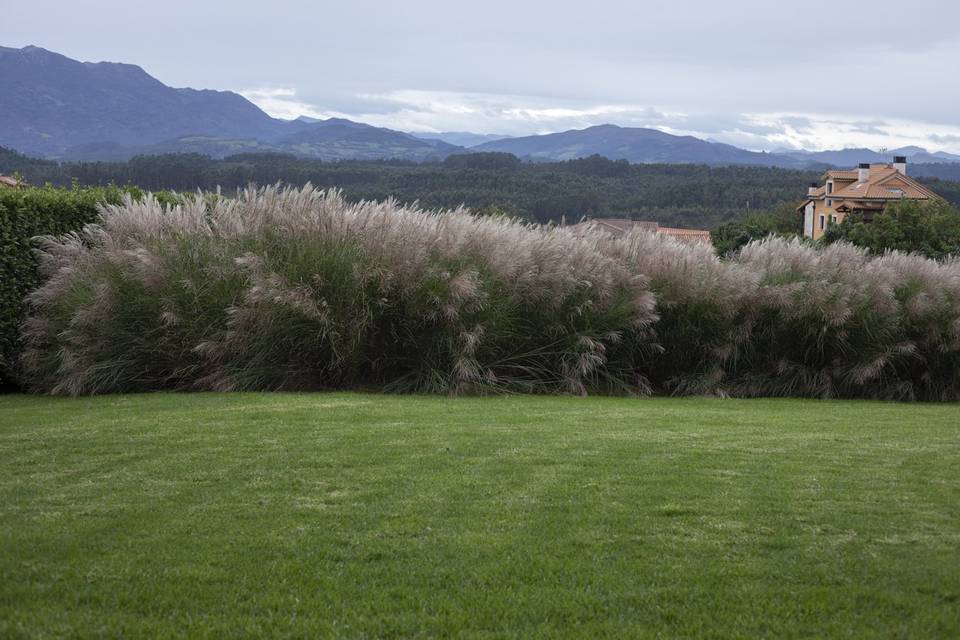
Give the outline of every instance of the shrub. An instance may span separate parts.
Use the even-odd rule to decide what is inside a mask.
[[[734,363],[749,333],[747,315],[757,282],[755,274],[741,266],[721,261],[708,246],[683,244],[669,237],[638,230],[623,239],[608,239],[603,250],[637,273],[649,279],[651,290],[656,294],[658,319],[652,327],[653,340],[638,344],[643,351],[631,354],[630,360],[649,379],[654,390],[673,394],[726,393],[727,368]]]
[[[900,336],[891,349],[891,361],[888,367],[888,378],[899,387],[898,398],[938,401],[957,400],[960,396],[960,259],[955,258],[942,262],[933,261],[914,254],[890,253],[879,259],[880,266],[888,275],[894,295],[899,307]]]
[[[799,239],[770,238],[748,244],[730,260],[721,261],[705,247],[683,245],[671,239],[638,231],[624,240],[609,240],[603,250],[648,278],[657,302],[658,319],[652,326],[653,340],[639,344],[644,351],[632,354],[632,360],[656,391],[677,394],[704,393],[744,396],[780,396],[885,398],[903,400],[954,400],[960,398],[960,259],[940,262],[917,255],[892,252],[875,258],[867,251],[842,242],[821,248]]]
[[[385,202],[347,203],[338,193],[308,188],[245,190],[234,200],[193,199],[168,209],[152,198],[105,207],[102,225],[43,243],[44,268],[50,279],[29,298],[36,311],[24,330],[29,346],[23,360],[36,390],[75,394],[154,389],[311,389],[367,386],[381,389],[450,392],[501,390],[585,392],[592,389],[637,388],[630,368],[608,369],[606,353],[624,343],[643,341],[655,314],[646,281],[597,248],[595,238],[579,238],[562,229],[545,229],[503,219],[474,217],[461,210],[436,214]]]
[[[769,212],[761,212],[750,214],[740,221],[732,221],[721,224],[711,231],[711,240],[717,255],[724,257],[731,255],[752,241],[762,240],[772,235],[791,237],[799,235],[801,231],[799,218],[794,203],[786,202],[779,205]]]
[[[867,221],[859,214],[850,214],[839,225],[830,225],[823,239],[825,243],[844,241],[864,248],[877,255],[889,250],[918,253],[931,258],[942,258],[960,255],[960,210],[943,200],[936,199],[929,201],[906,200],[893,203]]]
[[[889,398],[937,400],[960,398],[960,264],[955,261],[940,263],[915,255],[891,253],[879,258],[870,257],[866,250],[840,243],[819,250],[796,240],[771,239],[746,246],[735,259],[760,279],[757,294],[752,303],[751,337],[741,355],[735,378],[737,395]]]

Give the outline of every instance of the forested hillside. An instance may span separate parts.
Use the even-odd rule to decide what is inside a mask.
[[[219,160],[192,154],[137,157],[127,162],[56,163],[36,160],[0,149],[0,173],[21,172],[30,183],[69,184],[73,179],[84,185],[133,184],[149,190],[170,189],[185,191],[220,187],[227,191],[252,183],[269,184],[279,182],[341,188],[350,200],[396,198],[403,203],[417,201],[429,208],[452,207],[463,204],[541,222],[608,216],[656,220],[664,224],[709,229],[724,221],[739,219],[753,212],[770,210],[780,203],[799,202],[810,182],[818,179],[821,171],[801,171],[759,167],[710,167],[701,165],[637,164],[594,157],[555,163],[523,163],[508,153],[488,153],[452,156],[441,162],[417,163],[397,161],[361,161],[325,162],[278,154],[242,154]],[[929,179],[931,186],[951,202],[960,203],[960,183]]]

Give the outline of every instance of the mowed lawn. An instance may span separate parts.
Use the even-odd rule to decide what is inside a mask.
[[[857,637],[951,638],[960,636],[960,406],[782,400],[659,399],[507,397],[453,399],[345,394],[155,394],[76,399],[0,396],[0,637],[680,637]]]

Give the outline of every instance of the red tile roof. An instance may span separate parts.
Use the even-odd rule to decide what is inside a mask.
[[[830,197],[843,198],[894,200],[903,198],[912,199],[930,199],[937,196],[925,186],[909,177],[899,173],[896,169],[888,165],[871,165],[866,182],[862,182],[858,180],[833,192]]]
[[[797,210],[801,210],[812,200],[836,199],[857,209],[877,209],[865,206],[868,202],[883,202],[904,199],[926,200],[940,198],[937,194],[918,181],[899,172],[892,164],[872,164],[869,169],[866,180],[861,183],[859,170],[829,170],[822,177],[826,180],[833,180],[835,184],[834,192],[827,194],[824,186],[818,187],[812,194],[807,196]]]
[[[589,219],[574,226],[579,229],[595,229],[604,231],[616,237],[622,237],[634,229],[640,229],[672,237],[682,242],[689,243],[698,243],[711,244],[710,231],[704,230],[661,227],[658,222],[611,218]]]
[[[822,178],[827,179],[829,178],[843,180],[858,180],[858,170],[854,169],[855,170],[828,170]]]
[[[884,206],[883,202],[871,201],[859,201],[845,200],[836,206],[835,210],[844,212],[852,210],[877,211],[882,210]]]

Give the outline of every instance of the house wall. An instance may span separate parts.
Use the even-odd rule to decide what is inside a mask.
[[[825,232],[830,223],[840,224],[846,215],[836,211],[836,207],[843,200],[824,195],[815,202],[815,211],[813,216],[811,233],[807,233],[807,228],[805,223],[804,231],[804,235],[818,240]],[[849,180],[839,180],[833,179],[834,185],[833,192],[836,193],[855,181]]]
[[[816,211],[813,220],[813,227],[812,234],[807,234],[805,229],[805,234],[815,239],[822,237],[829,225],[842,223],[846,214],[841,212],[836,212],[836,206],[842,201],[838,200],[833,200],[831,206],[827,206],[826,198],[816,203]]]
[[[838,215],[835,210],[836,201],[825,196],[808,205],[811,209],[811,231],[807,234],[806,219],[805,220],[805,235],[814,239],[819,239],[824,234],[832,216]],[[832,206],[826,206],[829,201]]]

